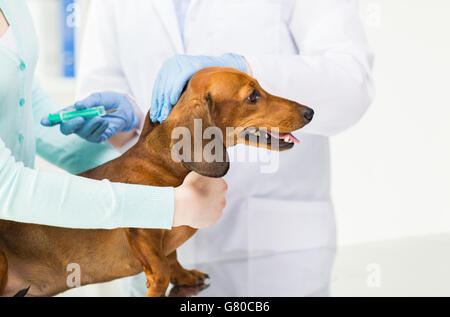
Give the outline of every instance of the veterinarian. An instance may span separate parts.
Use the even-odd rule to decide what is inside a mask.
[[[257,256],[311,249],[331,250],[325,251],[326,264],[314,259],[309,267],[324,270],[321,278],[326,279],[331,268],[335,241],[335,223],[330,191],[329,137],[351,127],[363,116],[373,97],[372,68],[372,52],[368,45],[359,16],[357,0],[198,0],[110,1],[92,0],[83,43],[78,93],[83,98],[96,91],[111,90],[131,96],[136,104],[139,118],[151,108],[151,120],[161,122],[165,120],[190,76],[202,67],[225,66],[237,68],[255,77],[266,90],[273,94],[300,102],[313,108],[315,112],[313,122],[296,134],[302,143],[289,151],[281,153],[278,172],[263,175],[256,163],[233,162],[226,179],[230,185],[225,215],[216,226],[199,232],[180,249],[180,263],[207,263],[230,258],[245,259]],[[118,134],[113,142],[119,148],[128,148],[136,139],[136,130]],[[292,277],[280,270],[277,274],[280,280],[280,287],[292,282]],[[136,289],[145,283],[139,280],[130,295],[145,291]],[[249,281],[244,279],[241,284],[230,289],[244,289]],[[260,275],[247,274],[248,279],[259,279]],[[249,272],[265,269],[250,267]],[[299,264],[292,263],[294,271]]]
[[[24,0],[0,0],[0,190],[0,219],[22,222],[74,228],[108,228],[126,227],[169,228],[173,226],[190,225],[197,227],[209,227],[221,216],[225,190],[224,180],[213,180],[191,173],[182,186],[175,189],[124,184],[90,180],[68,174],[46,172],[33,169],[36,152],[47,160],[72,173],[79,173],[118,156],[109,143],[94,143],[83,140],[95,141],[121,131],[135,130],[137,119],[131,104],[124,95],[109,92],[97,94],[77,105],[82,108],[86,103],[93,106],[105,103],[118,109],[114,116],[103,117],[99,120],[75,120],[60,127],[66,133],[77,124],[77,136],[67,137],[41,125],[39,120],[57,108],[53,101],[43,92],[34,76],[37,59],[37,41],[31,17]]]

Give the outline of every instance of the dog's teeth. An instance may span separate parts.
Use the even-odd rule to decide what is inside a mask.
[[[254,134],[259,137],[260,135],[260,131],[258,131]]]
[[[269,135],[267,134],[265,134],[265,138],[268,139],[269,139]]]
[[[284,141],[287,143],[290,143],[290,139],[291,138],[287,137],[285,139],[284,137]]]

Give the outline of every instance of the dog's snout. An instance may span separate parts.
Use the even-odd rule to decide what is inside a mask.
[[[303,116],[306,120],[308,122],[309,122],[313,119],[314,115],[314,110],[310,108],[308,108],[304,111]]]

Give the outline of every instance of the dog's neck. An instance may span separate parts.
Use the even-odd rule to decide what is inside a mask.
[[[159,176],[163,173],[164,175],[164,184],[154,184],[161,186],[178,186],[184,179],[190,171],[180,162],[173,160],[171,156],[171,133],[173,128],[171,122],[165,122],[161,124],[151,122],[147,113],[144,126],[138,141],[124,156],[136,159],[140,162],[140,166],[144,169],[149,171],[152,175]]]

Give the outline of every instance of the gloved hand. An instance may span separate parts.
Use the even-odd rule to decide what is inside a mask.
[[[242,56],[230,53],[228,53],[219,57],[201,56],[177,55],[167,60],[163,65],[159,72],[154,86],[150,111],[150,119],[154,122],[162,122],[166,120],[172,108],[178,101],[186,84],[193,75],[198,71],[204,68],[211,67],[231,67],[247,73],[246,61]]]
[[[60,131],[65,135],[69,135],[73,133],[91,142],[97,143],[102,142],[110,138],[119,132],[125,132],[137,127],[138,120],[133,107],[131,103],[125,95],[114,92],[103,92],[101,93],[95,93],[83,100],[78,102],[73,106],[65,108],[61,112],[81,110],[93,107],[104,106],[106,110],[117,109],[116,112],[100,117],[96,117],[88,119],[80,117],[75,118],[60,124]],[[51,126],[47,116],[40,121],[43,126]]]

